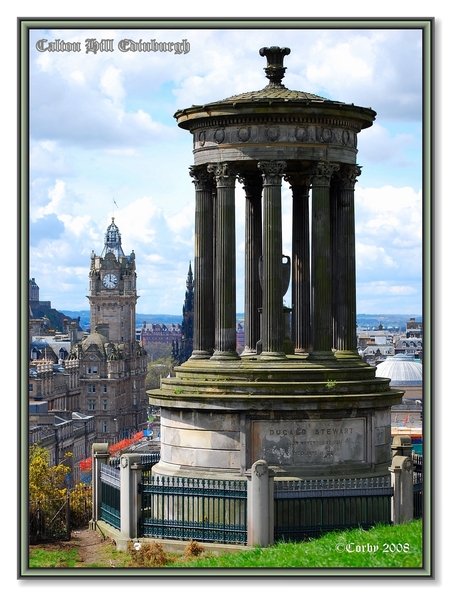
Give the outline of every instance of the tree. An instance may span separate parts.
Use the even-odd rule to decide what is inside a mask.
[[[70,525],[79,526],[86,523],[91,510],[91,488],[79,483],[70,491],[67,487],[67,479],[71,469],[64,462],[54,466],[49,466],[50,456],[47,450],[35,444],[29,448],[29,534],[32,539],[40,539],[46,536],[58,537],[69,533]],[[65,456],[65,460],[70,458],[72,454],[68,452]]]
[[[66,478],[70,471],[69,467],[62,463],[56,466],[49,466],[50,459],[49,452],[45,449],[35,444],[29,448],[29,501],[40,501],[44,502],[65,496],[67,491],[66,484]],[[65,458],[69,458],[71,454],[65,454]]]
[[[171,345],[167,343],[147,343],[144,347],[148,354],[151,362],[155,362],[158,364],[162,363],[169,366],[172,364],[171,355]]]
[[[156,389],[160,387],[160,383],[161,379],[167,377],[170,372],[171,366],[163,363],[154,362],[150,362],[148,365],[148,372],[146,376],[146,381],[145,386],[146,390]]]

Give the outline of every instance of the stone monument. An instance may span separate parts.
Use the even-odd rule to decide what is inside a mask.
[[[228,478],[244,475],[256,460],[265,460],[277,478],[387,477],[391,459],[391,406],[401,402],[402,392],[389,388],[389,379],[375,378],[375,368],[364,362],[357,353],[355,258],[354,185],[362,169],[356,164],[358,132],[372,126],[376,113],[371,109],[333,101],[309,93],[290,90],[283,85],[284,57],[290,54],[289,48],[262,48],[259,54],[267,59],[266,75],[270,83],[263,89],[175,112],[178,125],[192,133],[194,162],[189,172],[195,185],[194,346],[190,360],[176,368],[175,377],[162,380],[161,388],[149,392],[150,404],[161,407],[161,461],[153,468],[156,475]],[[246,192],[244,306],[245,347],[240,357],[236,351],[236,287],[235,188],[239,182]],[[290,258],[283,254],[281,188],[284,179],[292,191],[292,247]],[[292,310],[282,304],[286,287],[286,265],[291,268]]]

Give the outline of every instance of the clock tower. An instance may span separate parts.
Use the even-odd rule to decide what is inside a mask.
[[[91,255],[90,278],[90,292],[88,297],[90,304],[90,318],[91,332],[100,331],[111,341],[122,344],[133,353],[135,340],[135,308],[138,297],[136,291],[136,268],[134,250],[128,257],[124,254],[121,244],[121,235],[112,217],[112,222],[107,229],[104,240],[104,247],[100,256],[96,256],[93,250]]]
[[[113,220],[105,232],[103,252],[98,257],[92,250],[89,275],[90,333],[75,349],[73,355],[80,360],[80,382],[82,386],[82,411],[94,415],[97,439],[114,443],[131,437],[147,425],[147,399],[145,389],[148,356],[136,338],[136,307],[137,299],[135,253],[125,256],[121,243],[121,235]]]

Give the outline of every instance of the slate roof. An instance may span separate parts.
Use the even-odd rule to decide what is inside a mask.
[[[311,100],[323,102],[325,101],[332,102],[325,98],[311,93],[291,90],[282,85],[267,85],[263,90],[241,93],[227,98],[217,102],[218,103],[226,103],[239,101],[250,102],[250,101],[259,102],[262,100],[271,100],[298,101]]]

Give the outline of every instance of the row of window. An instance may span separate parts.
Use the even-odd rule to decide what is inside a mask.
[[[87,392],[90,393],[96,393],[96,385],[92,384],[94,385],[88,385],[87,388]],[[108,391],[107,386],[108,385],[104,384],[102,386],[102,391],[103,393],[107,393]]]
[[[97,400],[95,399],[87,399],[87,407],[88,411],[95,411],[96,409]],[[108,408],[108,403],[106,399],[102,399],[102,410],[107,412]],[[133,399],[133,405],[137,407],[137,399],[135,396]]]
[[[96,410],[96,406],[97,400],[95,399],[88,399],[87,402],[89,411],[94,411]],[[107,400],[103,400],[102,403],[102,407],[103,411],[107,411],[108,407],[108,405]]]
[[[89,384],[87,387],[87,392],[90,393],[96,393],[97,391],[96,389],[97,385],[95,384]],[[103,394],[108,392],[108,388],[106,384],[102,384],[102,390]],[[135,379],[133,382],[133,389],[137,389],[137,382]]]

